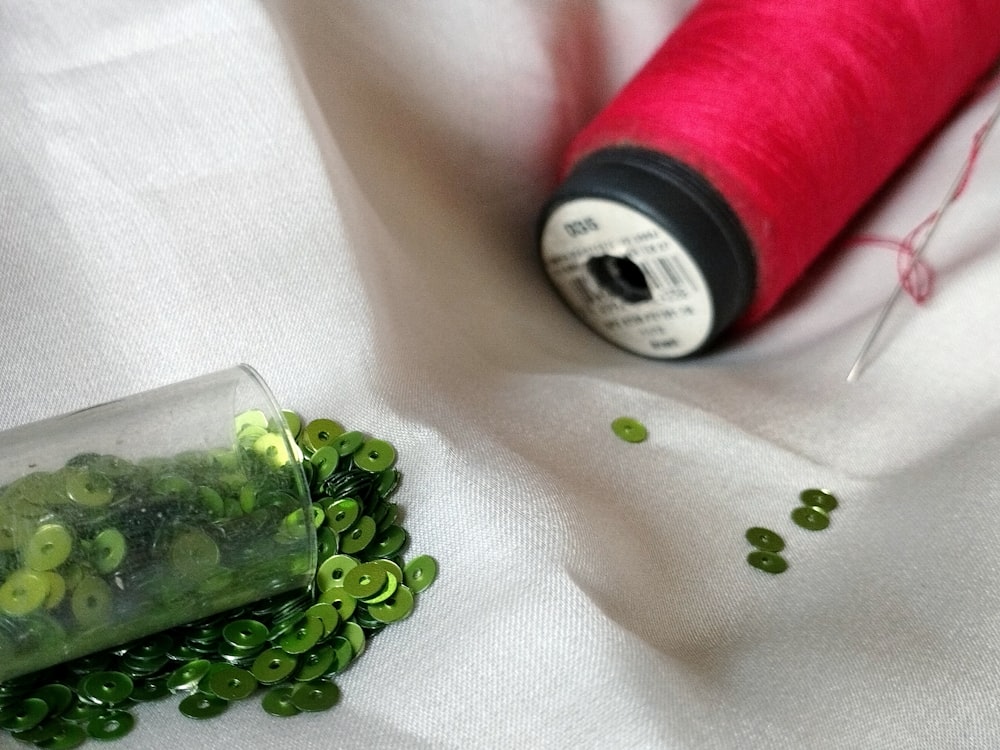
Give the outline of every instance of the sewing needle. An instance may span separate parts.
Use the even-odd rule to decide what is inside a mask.
[[[900,274],[899,279],[893,291],[882,308],[871,330],[865,340],[847,376],[847,382],[854,382],[859,377],[865,363],[865,359],[904,289],[905,282],[910,276],[940,223],[947,209],[964,187],[969,175],[969,165],[967,162],[958,173],[940,206],[937,210],[931,223],[911,255],[904,273]],[[1000,105],[998,105],[988,119],[977,133],[977,139],[979,146],[983,143],[1000,115]]]

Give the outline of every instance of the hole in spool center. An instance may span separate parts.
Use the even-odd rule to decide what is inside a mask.
[[[628,258],[609,255],[590,257],[586,264],[587,270],[602,289],[627,303],[637,303],[651,300],[652,296],[645,277],[640,267]]]

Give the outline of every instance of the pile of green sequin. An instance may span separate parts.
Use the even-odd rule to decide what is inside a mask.
[[[788,570],[788,563],[781,554],[785,547],[785,541],[778,533],[764,527],[754,526],[745,531],[745,538],[755,548],[747,555],[747,561],[750,566],[771,574],[779,574]],[[829,490],[817,488],[808,488],[800,492],[801,505],[792,510],[790,516],[793,522],[801,528],[811,531],[821,531],[829,526],[831,512],[838,507],[839,501]]]
[[[409,616],[417,596],[433,582],[438,572],[435,560],[425,554],[403,561],[409,538],[399,521],[399,507],[390,499],[399,482],[395,449],[388,443],[345,428],[333,420],[319,419],[303,425],[297,413],[282,412],[302,455],[302,465],[309,485],[312,519],[285,515],[283,532],[294,536],[303,523],[312,523],[316,529],[319,562],[312,587],[279,595],[59,665],[0,683],[0,727],[22,742],[54,750],[78,747],[89,738],[107,741],[126,736],[136,723],[131,706],[179,694],[179,710],[192,719],[207,719],[223,713],[233,702],[259,696],[264,712],[281,717],[330,709],[340,697],[334,678],[361,656],[369,639],[384,628]],[[267,427],[250,418],[238,425],[237,442],[246,447],[272,440]],[[258,453],[275,465],[288,461],[277,442]],[[244,492],[242,512],[254,504]]]

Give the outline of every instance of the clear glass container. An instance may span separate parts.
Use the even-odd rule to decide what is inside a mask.
[[[318,555],[310,501],[299,450],[269,389],[252,367],[240,366],[0,433],[0,681],[56,664],[310,584]]]

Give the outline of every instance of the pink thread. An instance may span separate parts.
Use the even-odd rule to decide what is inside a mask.
[[[708,179],[735,211],[752,243],[757,269],[757,289],[741,324],[753,323],[764,315],[926,137],[938,126],[1000,55],[1000,24],[995,0],[702,0],[630,83],[575,138],[567,154],[563,175],[584,156],[602,148],[627,145],[649,148],[688,164]],[[933,278],[919,263],[905,280],[918,294],[929,292]],[[920,227],[901,242],[904,248],[914,246]]]
[[[928,299],[932,292],[935,275],[933,268],[921,257],[917,257],[917,250],[923,240],[925,234],[937,220],[944,209],[951,205],[963,194],[967,187],[990,126],[989,119],[974,133],[968,155],[951,194],[942,207],[934,210],[906,235],[901,239],[869,234],[862,234],[851,240],[850,245],[875,245],[895,250],[897,254],[897,269],[900,284],[904,290],[917,304],[921,304]]]

